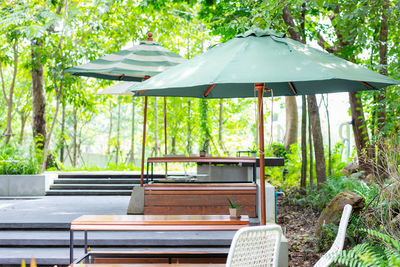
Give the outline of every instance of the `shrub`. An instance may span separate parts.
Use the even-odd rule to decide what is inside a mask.
[[[24,149],[18,146],[4,145],[0,150],[0,174],[10,175],[27,174],[38,174],[40,171],[40,160],[32,148]]]

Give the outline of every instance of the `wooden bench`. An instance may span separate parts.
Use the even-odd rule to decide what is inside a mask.
[[[238,218],[232,218],[228,215],[84,215],[71,222],[70,235],[70,262],[73,262],[74,235],[74,231],[84,231],[84,246],[85,256],[87,253],[87,249],[88,231],[235,231],[241,228],[249,225],[249,218],[246,214]]]
[[[250,217],[256,217],[256,195],[257,189],[255,184],[241,184],[149,184],[145,186],[144,201],[144,214],[155,215],[173,214],[186,215],[203,215],[212,214],[225,215],[229,214],[227,197],[239,203],[241,207],[241,213]]]

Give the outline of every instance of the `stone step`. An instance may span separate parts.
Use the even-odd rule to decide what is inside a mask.
[[[108,178],[88,179],[84,178],[80,179],[76,178],[70,179],[72,178],[61,178],[54,180],[54,184],[138,184],[140,183],[140,179],[136,178]]]
[[[65,247],[57,248],[54,247],[50,248],[37,248],[39,247],[31,248],[24,248],[20,247],[14,248],[0,248],[0,266],[11,266],[9,265],[21,266],[22,259],[26,260],[27,266],[34,257],[38,266],[52,266],[56,265],[67,266],[69,263],[69,248]],[[227,253],[230,248],[209,248],[199,247],[201,248],[193,247],[190,248],[186,247],[175,247],[171,248],[155,247],[147,248],[149,247],[144,247],[140,248],[112,248],[112,250],[130,251],[134,250],[137,251],[150,251],[148,250],[157,251],[219,251],[222,253]],[[74,253],[75,257],[79,257],[83,256],[83,252],[82,248],[75,248]],[[105,251],[110,250],[107,248],[91,248],[100,251]]]
[[[46,196],[58,196],[62,195],[77,196],[83,196],[87,195],[94,196],[103,196],[107,195],[124,196],[130,196],[132,192],[132,189],[128,190],[64,190],[59,189],[55,190],[50,190],[46,192]]]
[[[59,190],[57,189],[64,190],[132,190],[134,186],[138,186],[139,185],[129,184],[54,184],[50,186],[50,190]]]

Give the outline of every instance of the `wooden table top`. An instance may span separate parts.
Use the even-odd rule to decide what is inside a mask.
[[[113,230],[152,231],[157,230],[161,231],[196,230],[236,230],[249,225],[249,218],[247,215],[243,215],[239,218],[233,218],[228,215],[84,215],[71,222],[71,230]]]
[[[166,157],[149,157],[146,162],[153,163],[178,162],[190,162],[211,163],[256,163],[257,158],[245,157],[195,157],[170,156]]]
[[[206,264],[202,263],[190,264],[170,264],[152,263],[154,264],[149,263],[146,263],[142,264],[71,264],[70,267],[174,267],[172,266],[181,267],[224,267],[227,265],[223,264]]]

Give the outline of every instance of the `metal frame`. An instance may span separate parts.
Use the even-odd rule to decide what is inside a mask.
[[[80,264],[81,262],[86,263],[93,263],[94,258],[107,258],[111,257],[116,258],[167,258],[169,264],[172,264],[172,258],[211,258],[226,259],[228,255],[228,248],[226,252],[216,252],[204,251],[204,254],[200,254],[201,251],[170,251],[172,252],[166,251],[161,252],[163,253],[155,252],[149,252],[141,253],[140,251],[136,251],[139,253],[130,253],[126,251],[122,251],[117,253],[111,253],[106,251],[104,252],[99,251],[95,252],[87,252],[81,257],[72,262],[72,264]]]

